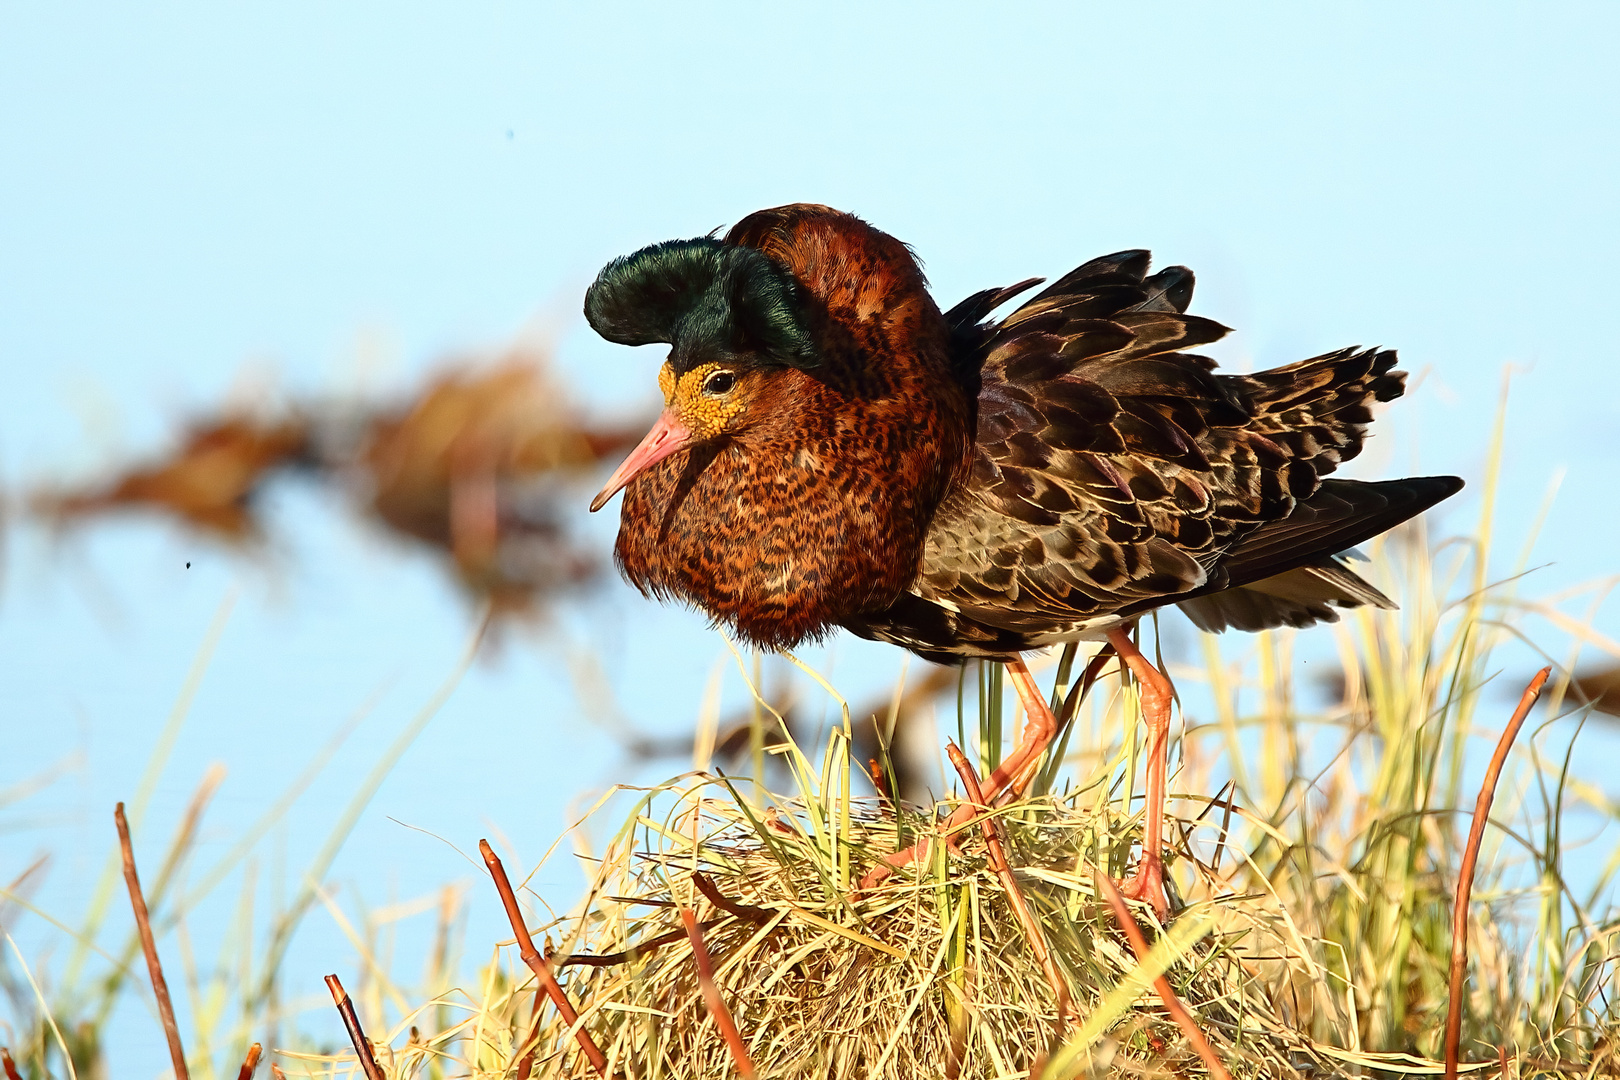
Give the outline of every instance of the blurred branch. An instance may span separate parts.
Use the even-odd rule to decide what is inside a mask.
[[[142,893],[134,857],[129,827],[122,803],[115,806],[115,819],[122,855],[124,874],[167,1041],[176,1080],[189,1080],[189,1073],[166,980],[163,974],[152,931],[146,903]]]

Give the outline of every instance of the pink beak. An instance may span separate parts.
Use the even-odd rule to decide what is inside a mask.
[[[603,488],[592,501],[589,508],[592,513],[597,511],[641,472],[685,447],[693,440],[691,431],[666,409],[643,439],[611,476]]]

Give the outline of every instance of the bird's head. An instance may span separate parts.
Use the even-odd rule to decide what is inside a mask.
[[[890,395],[903,368],[943,358],[943,323],[915,259],[903,244],[853,216],[822,206],[798,204],[753,213],[725,236],[661,242],[607,264],[585,296],[588,323],[606,340],[629,345],[664,342],[672,346],[658,378],[666,407],[656,424],[591,503],[594,511],[644,471],[683,448],[792,422],[788,412],[811,391],[834,409]]]
[[[795,204],[750,213],[723,236],[659,243],[608,264],[585,295],[585,315],[595,331],[614,343],[670,345],[658,378],[665,406],[657,422],[592,502],[592,511],[626,489],[614,558],[627,578],[648,594],[679,596],[697,604],[756,644],[785,648],[858,612],[892,603],[916,573],[928,520],[953,479],[967,470],[971,398],[950,364],[950,328],[932,300],[916,259],[903,243],[852,215],[819,205]]]
[[[631,346],[664,341],[673,347],[658,376],[666,408],[655,425],[614,474],[590,506],[596,511],[639,473],[686,446],[719,438],[743,423],[774,370],[815,367],[817,355],[798,283],[785,269],[761,251],[709,238],[663,242],[610,262],[585,295],[585,314],[592,327],[607,340]]]

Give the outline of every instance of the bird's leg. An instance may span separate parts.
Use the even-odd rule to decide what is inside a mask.
[[[1111,646],[1104,645],[1088,662],[1080,677],[1070,689],[1055,717],[1054,739],[1072,723],[1080,702],[1089,692],[1099,676],[1105,664],[1114,655]],[[993,805],[1000,806],[1008,804],[1029,790],[1042,765],[1042,759],[1038,756],[1032,758],[1026,763],[1024,770],[998,798],[990,800]]]
[[[1003,793],[1010,792],[1017,796],[1025,792],[1034,778],[1034,767],[1058,732],[1058,723],[1022,658],[1003,663],[1026,714],[1026,723],[1018,744],[1013,751],[991,774],[982,789],[988,803],[994,803]]]
[[[1169,680],[1140,651],[1131,639],[1128,627],[1109,632],[1108,641],[1139,682],[1141,689],[1141,709],[1148,732],[1144,835],[1141,858],[1135,871],[1122,885],[1122,891],[1133,898],[1151,903],[1162,922],[1168,915],[1168,900],[1162,852],[1165,807],[1168,740],[1173,689]]]
[[[1035,775],[1033,765],[1051,742],[1057,731],[1057,722],[1022,658],[1003,662],[1028,717],[1019,742],[1015,749],[991,774],[982,790],[986,803],[983,807],[965,802],[937,826],[940,833],[951,834],[973,820],[1004,792],[1022,795]],[[896,869],[916,861],[926,850],[929,842],[925,840],[883,858],[862,880],[859,887],[862,891],[872,888]],[[954,836],[947,836],[947,842],[954,848],[957,842]]]

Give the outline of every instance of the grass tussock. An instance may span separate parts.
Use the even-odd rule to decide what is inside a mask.
[[[1162,972],[1234,1076],[1406,1075],[1441,1072],[1455,886],[1479,776],[1520,688],[1498,678],[1537,606],[1484,579],[1490,535],[1431,548],[1414,530],[1384,545],[1379,558],[1401,581],[1402,611],[1355,611],[1333,630],[1336,662],[1326,693],[1294,678],[1303,667],[1291,632],[1202,645],[1201,663],[1169,664],[1183,695],[1185,726],[1171,787],[1178,910],[1164,927],[1138,906],[1153,947],[1139,960],[1098,891],[1098,873],[1121,877],[1133,861],[1142,812],[1130,795],[1141,762],[1133,685],[1112,673],[1091,692],[1033,798],[997,811],[1015,886],[1033,908],[1074,1010],[1064,1021],[1029,929],[1015,916],[1004,878],[991,868],[977,824],[963,831],[960,854],[935,843],[931,859],[864,896],[853,885],[877,856],[930,833],[935,814],[856,795],[861,775],[849,762],[848,711],[813,752],[777,735],[773,775],[786,795],[703,771],[643,793],[596,860],[593,889],[575,912],[544,926],[564,988],[615,1075],[672,1079],[737,1075],[744,1058],[762,1077],[1043,1077],[1207,1074],[1149,983]],[[1579,874],[1567,867],[1570,828],[1612,840],[1613,807],[1571,767],[1584,708],[1567,700],[1568,678],[1555,678],[1499,789],[1470,906],[1470,963],[1461,1048],[1465,1069],[1508,1076],[1615,1075],[1617,919],[1612,887],[1620,850],[1581,852]],[[553,1007],[537,1003],[533,980],[511,952],[498,953],[477,989],[433,1002],[455,1021],[424,1036],[417,1011],[395,1025],[383,1063],[390,1076],[554,1077],[595,1075]],[[967,672],[957,714],[986,771],[1018,719],[1005,710],[997,670]],[[681,911],[692,911],[742,1048],[729,1048],[701,985]],[[1072,651],[1057,660],[1058,696],[1080,664]],[[342,1072],[352,1057],[307,1063]]]
[[[735,1061],[703,1000],[690,943],[682,933],[679,906],[696,914],[726,1004],[743,1035],[748,1056],[763,1076],[1025,1076],[1036,1058],[1137,1072],[1197,1065],[1175,1025],[1154,1003],[1146,981],[1167,970],[1181,999],[1194,1003],[1224,1056],[1253,1060],[1254,1070],[1279,1075],[1325,1060],[1225,954],[1264,917],[1253,911],[1188,909],[1143,966],[1138,963],[1091,876],[1097,855],[1129,843],[1131,823],[1073,799],[1031,801],[1007,810],[1020,890],[1036,911],[1080,1017],[1079,1025],[1059,1023],[1054,997],[999,876],[988,867],[979,838],[967,838],[962,855],[947,858],[942,844],[923,873],[868,897],[853,898],[817,838],[804,804],[783,806],[767,843],[749,804],[728,795],[700,800],[695,787],[684,817],[671,828],[642,825],[639,855],[610,858],[599,896],[570,948],[638,957],[604,968],[571,967],[567,984],[612,1070],[639,1076],[724,1076],[735,1072]],[[593,1075],[549,1009],[536,1040],[535,1076]],[[892,821],[854,818],[847,822],[847,851],[864,862],[897,843]],[[511,1061],[524,1057],[530,996],[524,983],[507,983]],[[694,880],[690,823],[697,826],[698,879]]]

